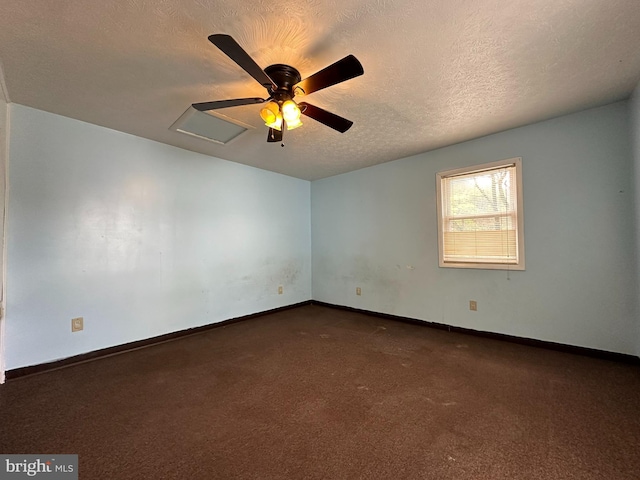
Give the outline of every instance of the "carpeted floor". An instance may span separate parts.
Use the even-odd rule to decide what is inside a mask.
[[[80,479],[457,479],[596,479],[619,480],[640,478],[640,367],[432,329],[309,304],[155,346],[38,375],[12,380],[0,388],[0,453],[79,453]]]

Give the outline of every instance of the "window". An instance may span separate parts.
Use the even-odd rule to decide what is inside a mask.
[[[521,158],[516,158],[498,162],[437,173],[437,189],[439,252],[439,266],[444,267],[520,270],[525,268],[524,251],[521,164]]]

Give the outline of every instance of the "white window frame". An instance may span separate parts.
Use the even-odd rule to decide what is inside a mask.
[[[438,233],[439,267],[452,268],[514,270],[525,270],[524,229],[522,176],[522,160],[520,156],[510,159],[439,172],[436,175]],[[516,261],[511,263],[480,261],[470,261],[458,262],[444,259],[444,240],[445,208],[443,194],[443,182],[445,178],[475,173],[479,173],[515,165],[516,189],[516,213],[517,217],[516,228]]]

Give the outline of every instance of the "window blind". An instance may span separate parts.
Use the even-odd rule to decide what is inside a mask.
[[[516,166],[512,164],[490,169],[442,177],[441,194],[442,194],[443,262],[468,263],[487,263],[518,264],[518,247],[517,228],[518,224]]]

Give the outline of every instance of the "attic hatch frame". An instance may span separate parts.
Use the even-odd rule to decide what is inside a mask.
[[[213,143],[220,145],[228,145],[244,135],[247,131],[256,129],[255,127],[224,115],[216,112],[201,112],[190,106],[169,128],[169,130],[181,133]],[[204,127],[203,122],[206,122],[207,117],[212,120],[211,125],[205,128],[210,128],[211,136],[201,130],[199,131],[192,131],[185,127]],[[215,138],[218,132],[218,138]]]

